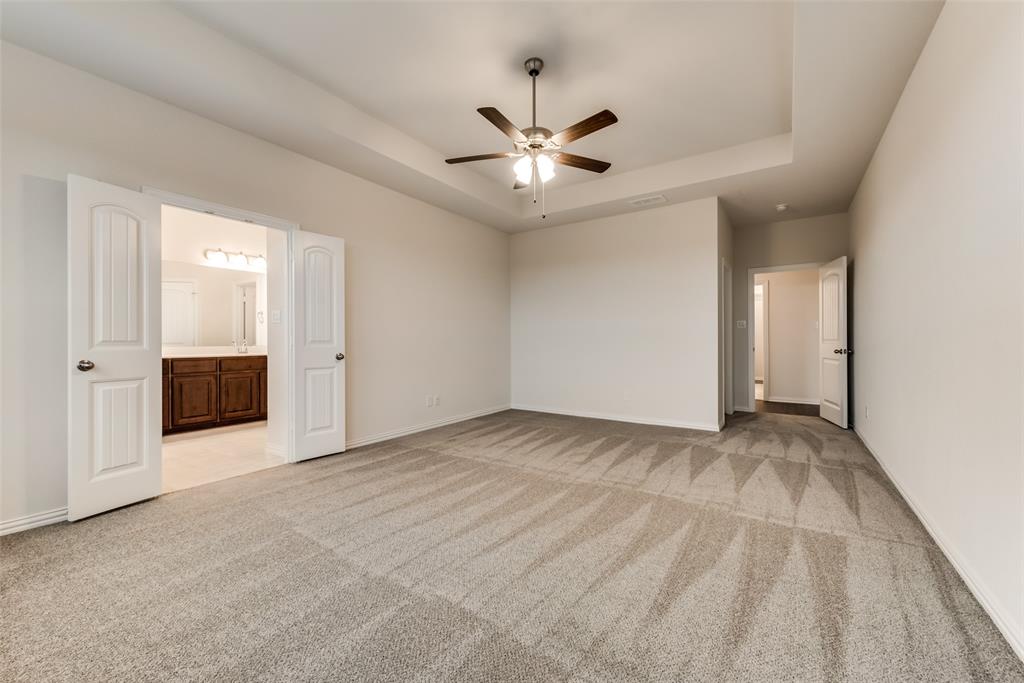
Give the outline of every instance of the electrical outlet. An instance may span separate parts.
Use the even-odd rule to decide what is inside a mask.
[[[435,395],[434,398],[434,405],[436,406],[440,406],[441,404],[441,398],[439,395]]]
[[[425,403],[426,407],[433,407],[434,403],[434,400],[432,395],[427,395],[425,398]]]
[[[864,409],[864,415],[865,419],[869,419],[870,415],[869,413],[869,409],[868,405],[865,404]]]

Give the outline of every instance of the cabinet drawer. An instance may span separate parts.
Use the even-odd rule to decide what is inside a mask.
[[[212,374],[217,372],[217,358],[180,358],[178,359],[171,359],[171,374],[177,375],[192,374]]]
[[[266,356],[253,356],[251,357],[238,357],[222,358],[219,360],[221,372],[232,372],[252,370],[261,370],[266,368],[267,364]]]

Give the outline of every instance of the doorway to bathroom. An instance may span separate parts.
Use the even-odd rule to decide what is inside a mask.
[[[265,435],[253,435],[253,441],[264,444],[263,456],[278,456],[278,462],[294,463],[346,450],[344,241],[337,237],[300,230],[298,224],[182,195],[145,187],[140,191],[69,174],[67,183],[68,343],[68,519],[72,521],[158,496],[169,488],[164,486],[164,425],[181,436],[214,428],[233,449],[243,440],[237,432],[265,420]],[[181,209],[188,220],[222,218],[265,230],[265,251],[209,242],[217,233],[200,231],[203,240],[184,257],[165,252],[161,236],[164,217]],[[209,308],[224,303],[195,301],[204,290],[203,279],[225,263],[244,273],[243,290],[255,283],[255,304],[234,315],[232,294],[227,295],[227,312],[208,318]],[[162,281],[165,260],[201,267],[174,275],[168,265],[166,291]],[[225,323],[233,337],[205,342],[204,331]],[[169,309],[168,356],[164,356],[163,314],[165,291]],[[260,276],[265,276],[267,303],[260,301]],[[168,234],[176,234],[172,219],[168,218]],[[219,449],[207,442],[205,452]]]
[[[281,363],[279,343],[271,343],[270,318],[280,319],[288,296],[286,279],[274,276],[280,269],[284,235],[271,227],[164,204],[161,208],[162,493],[168,493],[285,464],[285,431],[277,424],[282,396],[286,395],[285,373],[270,371]]]

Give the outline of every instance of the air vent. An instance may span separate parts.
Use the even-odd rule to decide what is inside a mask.
[[[629,204],[636,207],[644,207],[667,202],[666,197],[662,195],[654,195],[628,200]]]

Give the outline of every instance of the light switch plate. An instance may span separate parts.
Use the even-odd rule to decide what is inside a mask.
[[[746,320],[737,320],[736,323],[736,327],[739,329],[746,329]]]
[[[276,324],[280,324],[281,320],[281,310],[271,310],[271,322]]]

